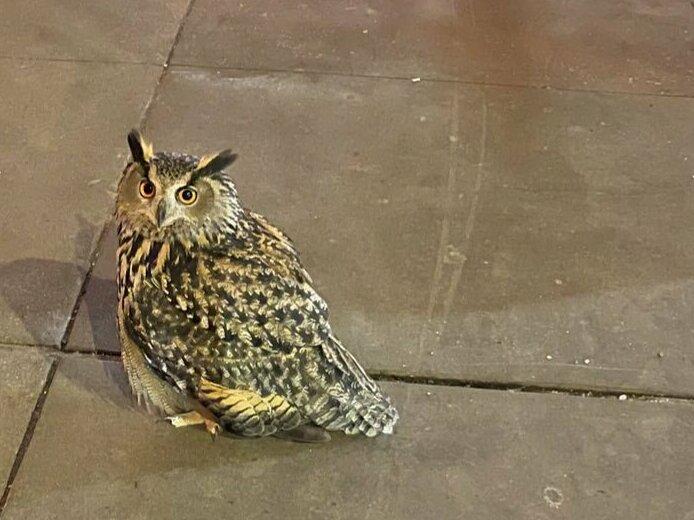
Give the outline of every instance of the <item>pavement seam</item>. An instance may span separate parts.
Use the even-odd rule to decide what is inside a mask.
[[[58,350],[63,350],[66,346],[73,328],[76,317],[92,276],[94,268],[100,255],[107,229],[112,219],[109,216],[104,224],[97,239],[95,246],[90,255],[88,267],[83,280],[78,294],[60,343],[57,347]]]
[[[145,126],[152,106],[159,93],[160,88],[169,69],[174,51],[180,40],[184,25],[192,10],[195,0],[189,0],[188,4],[180,22],[165,61],[162,65],[162,71],[155,85],[151,96],[144,109],[138,125],[141,131]]]
[[[94,249],[90,255],[90,260],[88,268],[81,285],[80,290],[73,306],[72,311],[60,343],[57,349],[61,351],[65,348],[69,340],[75,321],[78,312],[92,276],[93,270],[100,254],[106,232],[112,221],[113,210],[109,208],[109,214],[101,230]],[[162,70],[149,98],[145,105],[141,116],[137,126],[141,129],[144,127],[152,105],[158,94],[160,87],[167,72],[174,50],[180,39],[183,27],[192,9],[195,0],[190,0],[182,17],[165,61],[161,66]],[[125,162],[127,165],[127,158]]]
[[[676,401],[682,401],[694,404],[694,394],[683,393],[650,392],[619,389],[603,389],[575,386],[566,386],[547,384],[528,384],[513,382],[450,378],[433,376],[422,376],[397,374],[384,371],[374,370],[366,372],[376,381],[444,387],[453,387],[495,391],[503,391],[512,393],[553,394],[603,399],[608,398],[617,398],[626,395],[629,400],[637,400],[649,402],[659,402],[663,400]],[[121,356],[119,352],[100,350],[62,351],[59,357],[67,357],[91,359],[114,362],[120,360]]]
[[[188,4],[179,24],[179,26],[175,35],[170,49],[164,64],[165,69],[170,66],[172,57],[175,49],[179,42],[182,34],[183,28],[194,6],[195,0],[189,0]]]
[[[633,92],[617,90],[586,89],[543,85],[521,84],[447,78],[413,78],[409,76],[365,74],[295,68],[275,68],[232,66],[222,66],[186,63],[182,62],[167,65],[172,69],[193,69],[266,73],[277,73],[301,75],[310,74],[327,76],[381,80],[394,80],[411,82],[416,79],[415,85],[426,83],[436,83],[460,85],[469,85],[483,87],[494,87],[539,90],[580,93],[603,94],[607,95],[647,97],[660,98],[676,98],[693,99],[694,95],[688,94],[666,93]]]
[[[326,71],[296,68],[283,69],[279,68],[228,66],[218,66],[205,64],[179,63],[170,63],[170,55],[167,62],[116,60],[89,58],[31,57],[0,55],[0,60],[15,61],[98,64],[109,65],[135,65],[185,69],[190,68],[210,70],[222,70],[248,72],[297,74],[312,74],[326,76],[363,78],[367,79],[386,80],[412,81],[413,77],[407,76],[350,73],[335,71]],[[568,92],[651,97],[662,98],[678,98],[693,99],[694,95],[673,93],[634,92],[615,90],[587,89],[554,86],[496,82],[434,77],[430,78],[419,78],[418,83],[437,83],[495,87],[557,91]],[[195,1],[191,0],[189,7]],[[187,18],[189,11],[183,17]],[[180,33],[176,34],[180,39]],[[176,45],[179,40],[175,40]]]
[[[0,497],[0,517],[2,517],[5,508],[8,502],[12,487],[28,449],[45,404],[49,390],[60,362],[60,358],[56,356],[52,361],[47,374],[46,379],[37,399],[28,424],[16,455],[6,483],[2,494]]]
[[[664,400],[673,401],[683,401],[694,405],[694,394],[680,393],[655,393],[636,391],[609,389],[598,389],[587,387],[566,387],[554,385],[533,384],[531,385],[520,383],[486,381],[482,380],[465,380],[450,378],[393,374],[385,372],[373,372],[369,374],[377,381],[396,382],[400,383],[477,389],[481,390],[504,391],[515,393],[550,394],[576,396],[588,398],[624,398],[649,402],[660,402]]]
[[[35,348],[51,350],[55,350],[59,346],[55,344],[26,343],[20,342],[14,342],[2,341],[0,344],[0,348],[15,348],[20,347],[27,348]]]
[[[146,61],[113,60],[105,59],[79,58],[42,57],[29,57],[0,55],[0,60],[13,61],[63,63],[95,64],[112,65],[136,65],[162,67],[162,63]]]

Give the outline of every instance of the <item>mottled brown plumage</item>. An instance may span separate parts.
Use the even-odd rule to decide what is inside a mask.
[[[236,157],[228,151],[200,159],[186,154],[154,153],[135,130],[128,138],[133,158],[120,181],[117,208],[119,243],[118,255],[119,325],[124,361],[134,393],[147,405],[170,417],[174,425],[203,424],[214,433],[219,425],[231,433],[247,436],[278,434],[304,440],[324,439],[312,426],[370,436],[391,432],[399,415],[387,397],[334,335],[328,320],[328,307],[315,290],[289,238],[259,215],[243,208],[226,169]]]

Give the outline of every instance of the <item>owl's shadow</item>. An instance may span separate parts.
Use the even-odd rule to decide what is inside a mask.
[[[120,349],[117,337],[115,317],[117,293],[115,278],[115,263],[116,239],[112,224],[107,223],[98,253],[98,259],[86,284],[85,280],[89,272],[89,261],[96,246],[102,227],[77,216],[78,231],[74,236],[74,256],[78,261],[70,262],[34,257],[18,259],[0,264],[0,321],[0,343],[37,345],[58,349],[67,338],[67,344],[62,348],[73,351],[110,353],[118,354]],[[105,375],[128,395],[129,389],[117,363],[104,363]],[[73,320],[72,315],[78,301],[78,312]]]
[[[0,315],[0,341],[15,344],[30,344],[46,346],[57,346],[61,342],[78,294],[87,273],[89,259],[101,229],[100,225],[93,224],[84,218],[77,216],[77,232],[71,237],[55,236],[56,244],[38,245],[42,250],[46,250],[47,256],[55,255],[59,257],[72,256],[76,262],[34,257],[15,259],[0,264],[0,307],[3,311]],[[63,244],[72,242],[72,255],[63,249]],[[12,251],[3,251],[10,259],[14,256]]]
[[[72,263],[36,258],[24,258],[0,264],[0,305],[5,308],[0,319],[0,341],[13,344],[31,344],[45,346],[58,346],[62,339],[66,325],[70,317],[76,294],[86,273],[83,268]]]

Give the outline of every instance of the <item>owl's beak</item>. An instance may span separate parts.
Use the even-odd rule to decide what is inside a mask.
[[[174,221],[178,219],[179,215],[177,215],[167,203],[166,199],[162,199],[157,207],[156,215],[157,225],[161,228],[171,225]]]

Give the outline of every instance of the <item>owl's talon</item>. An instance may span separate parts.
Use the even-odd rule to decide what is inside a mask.
[[[209,420],[205,419],[204,424],[207,431],[211,436],[212,440],[214,441],[221,430],[220,424],[214,421]]]
[[[206,430],[212,436],[213,440],[221,430],[220,424],[214,420],[205,417],[196,411],[189,412],[176,415],[168,416],[164,419],[177,428],[203,424]]]

